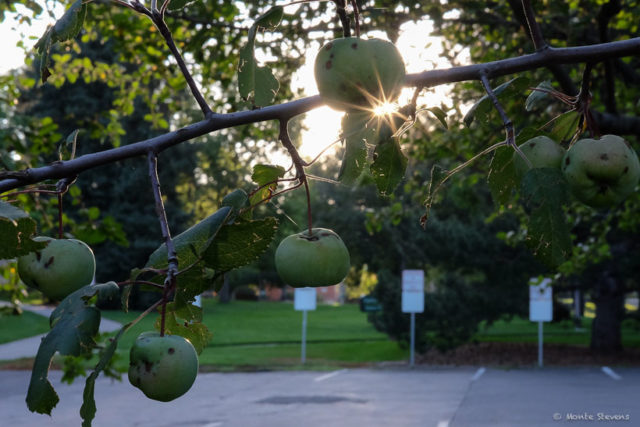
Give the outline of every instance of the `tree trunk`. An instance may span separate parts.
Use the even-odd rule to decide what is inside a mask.
[[[218,294],[220,303],[229,303],[231,300],[231,293],[230,284],[228,278],[228,277],[225,273],[223,280],[223,285]]]
[[[598,276],[593,288],[592,299],[596,306],[596,316],[592,324],[591,345],[592,351],[601,354],[609,354],[622,350],[621,329],[621,325],[624,315],[624,295],[625,297],[624,285],[619,278],[611,275],[609,271],[604,270]]]

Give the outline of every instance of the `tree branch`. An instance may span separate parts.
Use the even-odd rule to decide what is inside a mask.
[[[321,98],[317,95],[259,109],[223,114],[212,113],[206,119],[175,131],[142,141],[99,152],[84,155],[68,161],[58,162],[47,166],[19,171],[0,172],[0,193],[20,187],[49,180],[75,176],[83,171],[129,158],[146,155],[150,151],[158,153],[175,145],[215,131],[242,125],[271,120],[287,120],[323,105]],[[429,71],[406,75],[405,86],[412,87],[431,87],[444,84],[472,80],[481,80],[482,75],[493,78],[549,66],[553,64],[572,64],[589,62],[640,54],[640,38],[578,47],[558,48],[549,48],[533,54],[480,64]],[[636,117],[619,117],[620,129],[617,134],[640,134],[640,119]],[[608,115],[603,113],[593,112],[595,120],[604,121],[604,125],[598,122],[602,132],[610,131],[615,124],[618,116]]]

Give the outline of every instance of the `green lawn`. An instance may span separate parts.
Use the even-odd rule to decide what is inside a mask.
[[[228,304],[220,304],[216,300],[204,299],[203,304],[204,322],[213,334],[213,338],[200,356],[200,362],[204,370],[273,369],[300,369],[300,349],[302,313],[294,310],[292,303],[235,301]],[[306,368],[320,369],[341,366],[357,366],[383,361],[408,360],[408,350],[400,348],[397,343],[388,339],[386,335],[376,331],[359,310],[356,304],[340,306],[319,305],[317,309],[308,313]],[[506,342],[537,342],[537,324],[522,318],[516,318],[509,321],[499,321],[487,328],[482,328],[475,338],[477,341]],[[46,332],[48,328],[48,319],[26,311],[23,316],[0,316],[0,343]],[[583,319],[583,330],[576,330],[571,321],[544,324],[544,339],[546,343],[561,343],[585,346],[589,344],[591,319]],[[159,314],[154,313],[143,319],[122,337],[118,347],[120,357],[119,368],[125,370],[130,346],[140,332],[154,329],[153,325]],[[640,347],[640,331],[626,326],[623,330],[623,342],[625,347]],[[138,317],[139,312],[104,311],[103,316],[124,324]]]
[[[200,356],[200,363],[207,369],[236,369],[249,366],[253,369],[295,367],[300,365],[302,313],[294,310],[292,303],[235,301],[228,304],[221,304],[213,300],[203,300],[204,322],[213,334],[213,339]],[[373,362],[404,359],[408,357],[407,351],[388,339],[386,335],[376,331],[368,322],[364,313],[360,312],[357,305],[332,306],[319,304],[317,310],[308,312],[307,329],[307,367],[317,368],[364,364]],[[139,333],[146,330],[152,330],[157,315],[150,315],[135,326],[122,338],[118,350],[119,354],[126,353]],[[105,317],[124,323],[134,319],[139,313],[114,312],[104,312]]]
[[[45,333],[49,331],[49,321],[48,317],[29,312],[25,310],[22,315],[18,316],[7,314],[0,314],[0,344],[19,339],[26,338]]]
[[[508,321],[501,320],[495,323],[486,329],[481,328],[480,332],[475,336],[476,341],[489,342],[537,342],[538,338],[538,324],[527,319],[523,318],[515,318]],[[572,321],[568,320],[554,323],[544,323],[543,327],[544,343],[552,343],[588,346],[590,342],[591,328],[592,319],[588,318],[583,318],[581,328],[577,329]],[[622,332],[623,347],[640,347],[640,331],[623,325]]]

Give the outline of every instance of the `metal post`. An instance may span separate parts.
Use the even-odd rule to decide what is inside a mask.
[[[411,311],[410,316],[410,366],[414,368],[414,359],[415,337],[415,313]]]
[[[306,357],[306,338],[307,316],[307,310],[303,310],[302,333],[301,355],[301,363],[305,365]]]
[[[543,367],[543,322],[539,320],[538,325],[538,363],[539,367]]]

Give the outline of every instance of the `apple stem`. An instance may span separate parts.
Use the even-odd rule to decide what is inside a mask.
[[[63,238],[63,208],[62,204],[63,202],[62,193],[59,192],[57,195],[58,203],[58,238],[61,239]]]
[[[311,204],[310,191],[308,183],[308,181],[305,176],[304,183],[306,192],[307,204],[307,211],[308,229],[308,233],[310,237],[313,235],[312,230],[312,211]]]
[[[360,21],[359,13],[359,9],[356,0],[351,0],[351,3],[354,10],[355,31],[356,37],[360,39],[360,26],[359,19]]]

